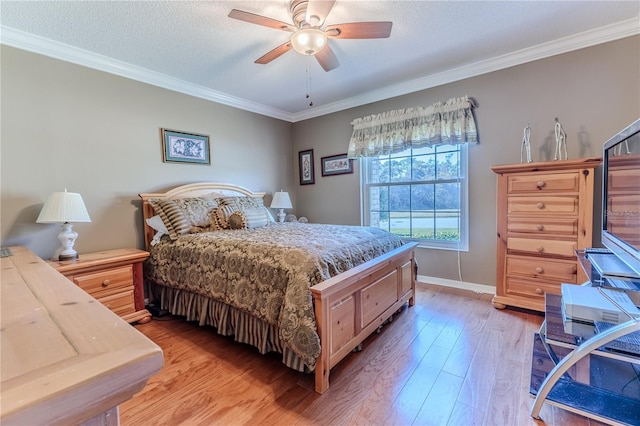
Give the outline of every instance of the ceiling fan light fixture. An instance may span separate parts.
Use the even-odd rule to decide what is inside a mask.
[[[294,50],[299,53],[305,55],[314,55],[322,50],[327,44],[327,36],[324,31],[316,28],[305,28],[294,33],[291,38],[291,44]]]

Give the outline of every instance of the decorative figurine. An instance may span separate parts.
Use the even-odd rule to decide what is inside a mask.
[[[568,159],[566,143],[566,134],[563,129],[557,117],[555,119],[555,132],[556,146],[554,160],[562,160],[562,153],[564,150],[564,155],[565,159]]]
[[[531,130],[529,122],[527,126],[527,127],[524,128],[523,135],[521,150],[521,163],[523,163],[523,152],[527,153],[526,154],[526,159],[527,163],[531,163],[532,161],[531,157],[530,142],[530,136]]]

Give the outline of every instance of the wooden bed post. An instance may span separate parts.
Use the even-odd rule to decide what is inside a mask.
[[[331,366],[329,362],[330,358],[328,355],[330,352],[330,341],[329,330],[323,325],[322,320],[324,318],[329,318],[329,306],[328,301],[322,299],[321,297],[315,299],[315,308],[316,322],[318,329],[318,334],[320,338],[321,346],[321,350],[315,370],[315,391],[320,394],[324,393],[329,386],[329,375]]]

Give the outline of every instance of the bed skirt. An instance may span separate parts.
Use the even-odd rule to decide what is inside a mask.
[[[308,366],[291,350],[283,345],[280,339],[277,326],[269,324],[248,313],[208,297],[161,285],[150,283],[150,296],[154,303],[159,303],[160,308],[169,311],[172,315],[183,316],[189,321],[198,321],[200,326],[211,326],[217,329],[218,334],[226,336],[233,336],[235,341],[255,346],[261,354],[276,352],[282,354],[282,362],[288,367],[294,370],[307,373],[311,372]]]

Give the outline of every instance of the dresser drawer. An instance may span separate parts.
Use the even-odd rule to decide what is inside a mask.
[[[508,256],[506,265],[507,271],[507,275],[519,275],[534,278],[551,278],[559,280],[563,282],[572,283],[576,283],[577,265],[576,261],[567,261],[553,260],[536,257],[524,257]]]
[[[616,191],[636,193],[640,190],[640,169],[630,169],[625,169],[611,170],[608,175],[608,181],[609,191]]]
[[[509,237],[507,240],[507,250],[509,254],[519,253],[540,255],[559,256],[569,258],[574,258],[577,247],[577,241],[563,240],[548,240],[542,239]]]
[[[530,298],[544,300],[545,295],[546,293],[555,294],[561,294],[561,281],[543,280],[538,280],[509,276],[506,277],[506,294],[513,296]]]
[[[124,290],[129,289],[133,290],[133,270],[131,264],[123,266],[105,269],[94,272],[74,275],[71,277],[73,282],[97,299],[120,293]]]
[[[577,215],[579,210],[579,200],[577,196],[533,196],[529,197],[509,197],[507,201],[507,214],[513,214],[560,215]]]
[[[509,234],[516,233],[544,235],[552,235],[559,236],[574,237],[578,235],[578,218],[550,218],[545,216],[537,218],[529,217],[508,217],[507,222],[507,230]]]
[[[507,192],[510,194],[524,193],[565,192],[577,191],[579,187],[579,173],[571,172],[573,173],[564,173],[537,175],[523,175],[509,176],[507,183]]]

